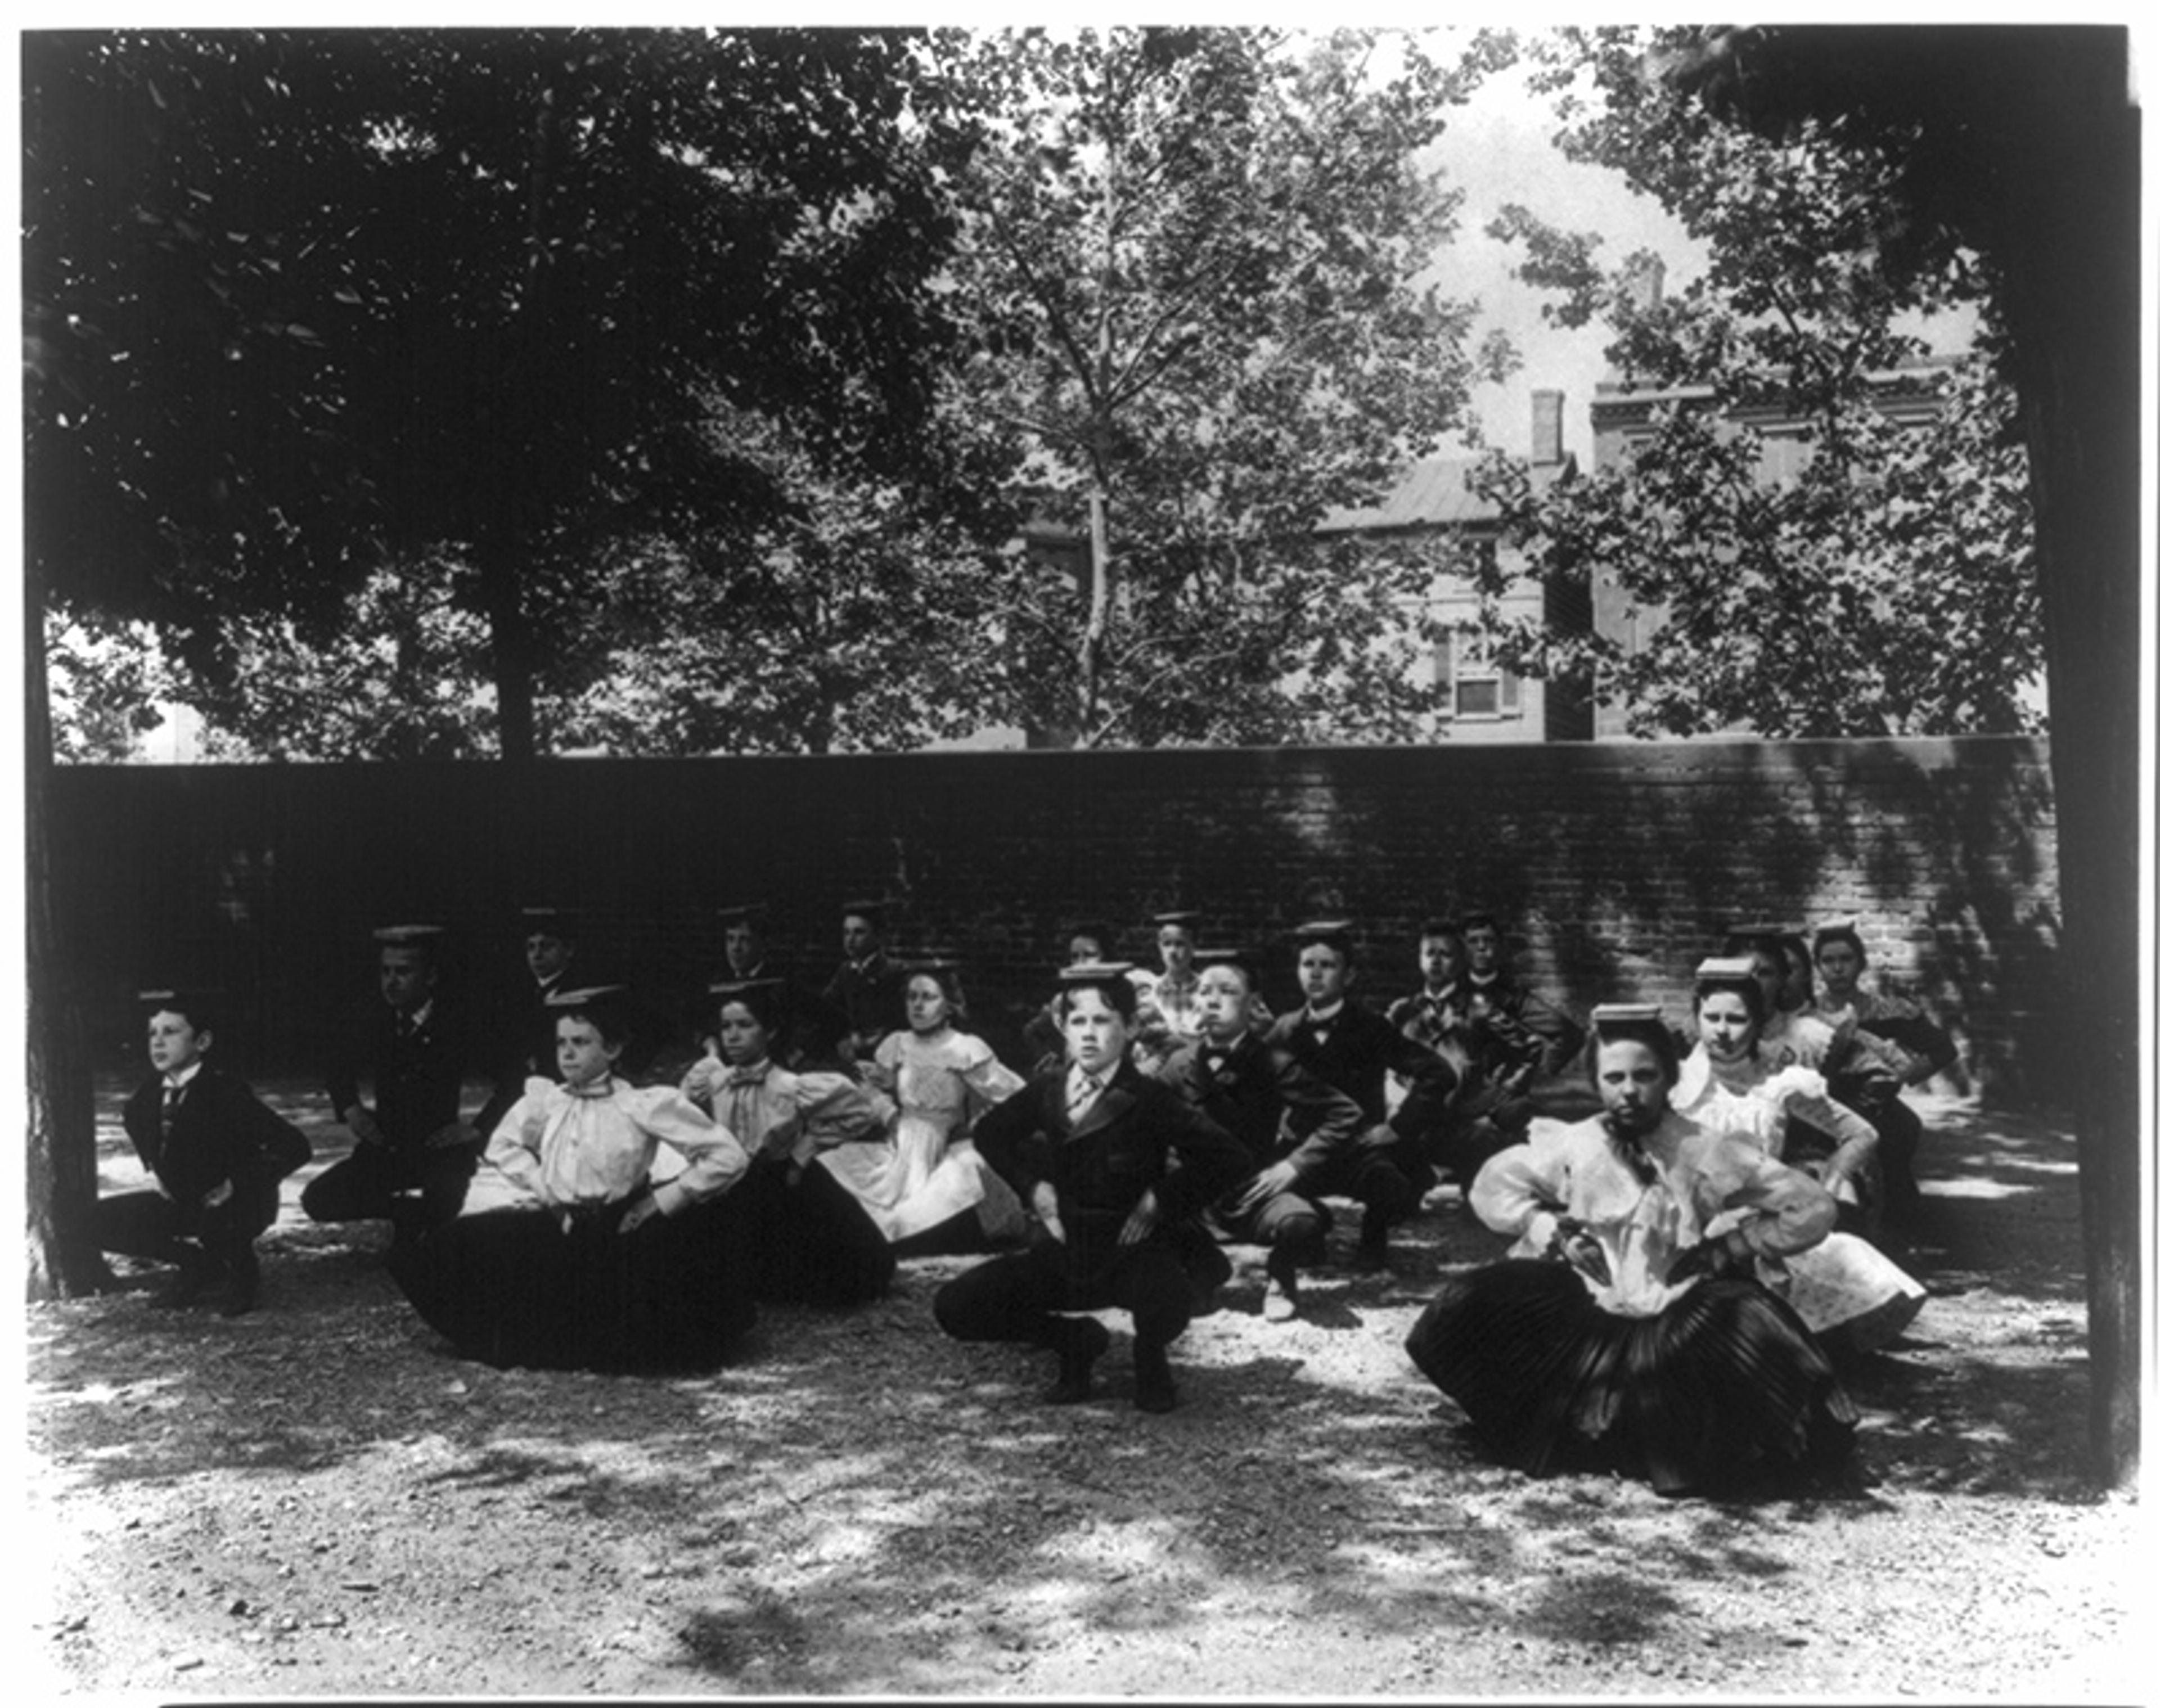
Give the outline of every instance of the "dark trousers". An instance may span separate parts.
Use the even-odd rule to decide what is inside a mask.
[[[718,1201],[719,1223],[746,1254],[753,1293],[759,1300],[824,1305],[856,1304],[880,1297],[888,1286],[897,1267],[892,1247],[858,1200],[825,1169],[813,1163],[791,1181],[783,1164],[761,1159]]]
[[[275,1178],[259,1177],[236,1181],[234,1195],[225,1204],[210,1209],[179,1204],[152,1190],[101,1197],[95,1207],[94,1225],[100,1250],[198,1269],[231,1269],[252,1246],[253,1240],[275,1220],[278,1206],[278,1183]]]
[[[319,1223],[387,1217],[401,1223],[413,1215],[403,1195],[418,1191],[418,1221],[427,1227],[440,1226],[457,1215],[480,1157],[478,1147],[465,1145],[435,1148],[394,1147],[361,1142],[348,1157],[326,1169],[302,1191],[303,1212]]]
[[[1358,1135],[1345,1150],[1300,1183],[1301,1191],[1310,1199],[1327,1196],[1350,1197],[1365,1207],[1367,1230],[1390,1226],[1416,1212],[1424,1189],[1413,1180],[1412,1171],[1420,1168],[1419,1160],[1385,1124],[1376,1124]]]
[[[1211,1217],[1225,1238],[1267,1247],[1301,1269],[1316,1266],[1326,1261],[1325,1237],[1331,1220],[1325,1208],[1311,1202],[1299,1189],[1282,1191],[1241,1212],[1230,1212],[1219,1202]],[[1225,1202],[1236,1201],[1234,1192]]]
[[[948,1282],[933,1297],[933,1313],[945,1332],[958,1340],[1021,1342],[1063,1351],[1078,1332],[1072,1320],[1057,1314],[1114,1307],[1131,1314],[1136,1341],[1144,1347],[1165,1347],[1185,1331],[1193,1314],[1193,1287],[1177,1250],[1166,1241],[1151,1240],[1122,1249],[1099,1265],[1077,1268],[1065,1246],[1046,1240],[1024,1252],[994,1259]]]

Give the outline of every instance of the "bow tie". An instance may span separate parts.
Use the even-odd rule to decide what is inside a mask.
[[[730,1069],[724,1082],[730,1087],[761,1085],[771,1071],[771,1065],[769,1061],[749,1067],[737,1067]]]
[[[611,1076],[604,1074],[597,1079],[580,1084],[563,1082],[561,1088],[571,1097],[589,1099],[603,1098],[609,1095],[612,1089]]]

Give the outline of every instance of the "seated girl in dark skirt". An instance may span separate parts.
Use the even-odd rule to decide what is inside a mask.
[[[493,1364],[605,1370],[709,1366],[724,1360],[755,1320],[744,1254],[718,1222],[718,1201],[749,1165],[743,1149],[731,1134],[672,1088],[633,1088],[613,1075],[628,1031],[618,990],[579,990],[555,999],[559,1082],[534,1077],[496,1129],[462,1213],[393,1259],[391,1271],[421,1315],[467,1355]]]
[[[719,1217],[730,1238],[745,1254],[756,1298],[777,1302],[844,1306],[868,1301],[884,1293],[897,1268],[892,1248],[877,1223],[823,1160],[833,1148],[859,1141],[880,1145],[893,1108],[889,1100],[840,1073],[791,1071],[771,1058],[786,993],[779,980],[730,981],[713,988],[719,1008],[703,1040],[708,1052],[683,1077],[682,1092],[739,1139],[751,1160],[745,1174],[728,1192]]]
[[[1572,1125],[1536,1123],[1528,1143],[1499,1154],[1479,1171],[1469,1201],[1488,1227],[1519,1237],[1508,1258],[1446,1284],[1412,1331],[1407,1349],[1419,1368],[1464,1410],[1489,1451],[1533,1474],[1602,1468],[1647,1477],[1661,1494],[1751,1491],[1831,1469],[1850,1452],[1857,1415],[1823,1351],[1789,1306],[1761,1285],[1756,1268],[1820,1242],[1835,1223],[1835,1203],[1820,1185],[1742,1140],[1709,1133],[1667,1108],[1677,1068],[1675,1041],[1653,1006],[1614,1005],[1595,1011],[1592,1074],[1605,1113]]]

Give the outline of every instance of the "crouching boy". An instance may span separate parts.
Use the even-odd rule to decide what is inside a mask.
[[[213,1035],[206,999],[198,994],[143,992],[152,1077],[122,1108],[122,1126],[152,1179],[153,1189],[102,1197],[96,1206],[96,1233],[101,1250],[175,1264],[179,1271],[153,1303],[162,1309],[190,1305],[221,1279],[226,1282],[220,1313],[234,1317],[254,1309],[260,1280],[253,1242],[277,1218],[280,1181],[308,1160],[311,1147],[299,1129],[272,1112],[242,1080],[205,1061]]]

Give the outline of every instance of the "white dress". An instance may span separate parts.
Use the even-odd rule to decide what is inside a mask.
[[[1850,1233],[1833,1232],[1817,1246],[1760,1266],[1764,1283],[1785,1298],[1812,1332],[1834,1332],[1856,1350],[1869,1350],[1893,1340],[1918,1313],[1927,1296],[1922,1285],[1868,1241]],[[1699,1044],[1684,1063],[1670,1102],[1673,1108],[1709,1130],[1748,1140],[1773,1157],[1783,1158],[1789,1120],[1796,1114],[1841,1140],[1841,1151],[1855,1140],[1865,1140],[1872,1150],[1873,1130],[1864,1119],[1829,1098],[1823,1076],[1809,1067],[1790,1066],[1770,1069],[1760,1062],[1721,1072]],[[1841,1181],[1837,1190],[1840,1200],[1852,1202],[1851,1189]]]
[[[980,1038],[948,1028],[926,1038],[911,1031],[890,1033],[880,1042],[868,1077],[888,1088],[898,1107],[885,1145],[858,1145],[825,1155],[822,1163],[854,1195],[892,1243],[927,1231],[970,1209],[975,1210],[985,1235],[994,1242],[1017,1239],[1025,1233],[1025,1216],[1013,1190],[982,1160],[968,1134],[976,1116],[1025,1087],[1025,1080],[1002,1064]]]

